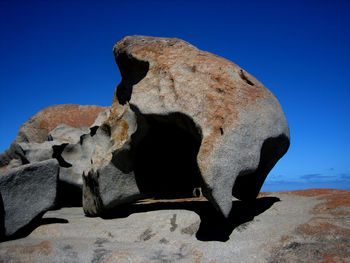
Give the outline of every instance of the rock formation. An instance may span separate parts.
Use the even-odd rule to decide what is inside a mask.
[[[41,111],[34,116],[27,122],[21,126],[18,135],[10,148],[0,155],[0,197],[2,197],[0,204],[0,230],[0,237],[12,235],[36,218],[40,217],[43,213],[56,204],[57,199],[72,198],[72,191],[70,191],[68,186],[72,185],[76,187],[73,191],[75,196],[81,194],[82,182],[81,175],[74,177],[65,171],[73,165],[68,163],[60,156],[66,145],[78,143],[81,135],[90,133],[89,125],[93,124],[99,112],[105,110],[105,107],[93,106],[84,106],[68,104],[66,105],[57,105],[49,107]],[[59,193],[56,192],[60,189]]]
[[[289,148],[289,127],[281,106],[273,94],[256,79],[238,66],[223,58],[200,50],[186,42],[178,39],[159,38],[140,36],[131,36],[119,41],[114,48],[114,54],[123,79],[116,90],[113,106],[117,114],[112,113],[99,129],[107,131],[106,137],[113,145],[106,155],[97,157],[104,162],[94,162],[93,168],[84,175],[84,208],[87,214],[94,215],[123,201],[119,194],[124,188],[124,178],[119,188],[115,185],[115,196],[109,193],[108,201],[104,201],[105,188],[101,186],[103,175],[110,173],[119,174],[137,186],[125,198],[139,194],[149,194],[145,183],[152,173],[161,173],[156,177],[159,181],[163,176],[173,183],[179,178],[172,178],[167,174],[168,170],[157,171],[158,162],[149,163],[148,155],[154,158],[171,153],[172,149],[163,149],[163,153],[152,151],[153,145],[148,145],[149,149],[142,148],[142,136],[147,137],[152,130],[156,130],[168,125],[186,132],[192,139],[191,143],[186,145],[175,137],[168,136],[168,140],[174,140],[183,147],[172,160],[174,166],[182,166],[175,158],[191,150],[198,164],[198,177],[194,168],[188,179],[194,183],[193,187],[200,185],[205,196],[226,216],[230,213],[232,194],[241,199],[255,199],[268,173]],[[150,126],[148,133],[135,126],[140,118]],[[176,176],[186,172],[186,165]],[[141,143],[132,143],[135,136]],[[128,164],[125,171],[119,166]],[[144,156],[138,157],[138,152],[144,152]],[[108,180],[104,183],[110,186],[112,181]],[[115,184],[119,179],[116,175],[114,179]]]
[[[64,124],[71,127],[77,128],[88,127],[93,124],[98,114],[106,108],[98,106],[86,106],[70,104],[65,105],[56,105],[48,107],[39,112],[28,121],[22,125],[18,133],[18,135],[8,150],[0,154],[0,167],[4,167],[10,164],[11,161],[17,165],[20,165],[45,159],[52,158],[52,143],[47,143],[47,141],[57,140],[59,142],[71,142],[72,131],[60,133],[64,137],[60,137],[58,130],[50,138],[49,134],[58,126]],[[39,151],[41,147],[43,151]]]
[[[240,67],[225,59],[207,52],[201,51],[187,42],[177,39],[134,36],[124,38],[115,45],[114,54],[123,79],[116,89],[112,105],[108,107],[70,105],[56,105],[42,110],[21,127],[17,137],[9,149],[0,155],[0,174],[4,173],[2,190],[13,182],[23,182],[16,177],[22,177],[24,186],[32,168],[45,170],[47,162],[53,165],[52,158],[56,159],[59,167],[57,187],[51,188],[51,200],[40,209],[34,208],[33,218],[49,208],[58,188],[57,200],[81,198],[86,215],[93,216],[102,215],[115,207],[147,197],[170,198],[188,197],[201,194],[200,187],[203,194],[219,212],[228,218],[232,205],[232,195],[242,200],[252,200],[256,198],[268,173],[289,147],[289,127],[281,106],[273,94],[256,79]],[[6,209],[13,203],[17,212],[19,202],[6,197],[3,204]],[[16,229],[8,227],[6,215],[5,235],[15,234]],[[24,221],[29,222],[32,217],[28,216]],[[51,172],[52,178],[57,173]]]

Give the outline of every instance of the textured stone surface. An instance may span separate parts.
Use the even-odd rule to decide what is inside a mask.
[[[90,133],[90,125],[94,124],[97,114],[106,109],[105,107],[67,104],[51,106],[39,112],[21,127],[17,137],[9,149],[0,155],[0,172],[2,199],[1,206],[5,209],[1,226],[4,227],[2,234],[8,236],[13,234],[18,230],[24,227],[55,203],[62,205],[81,204],[82,172],[78,175],[70,172],[69,168],[73,165],[79,166],[79,162],[71,164],[65,161],[61,155],[66,146],[79,143],[82,135]],[[62,173],[58,172],[61,165]]]
[[[61,124],[54,128],[48,135],[48,140],[51,141],[56,141],[62,143],[76,144],[76,143],[80,141],[80,139],[81,135],[85,134],[89,134],[90,132],[89,126],[73,127],[65,124]],[[95,117],[95,113],[93,113],[91,117],[91,118]]]
[[[85,213],[89,215],[96,215],[115,206],[140,199],[142,196],[136,182],[133,170],[133,161],[131,149],[131,144],[137,142],[137,121],[135,113],[130,109],[129,105],[121,105],[116,102],[110,109],[103,113],[105,119],[100,118],[96,121],[102,123],[97,129],[95,134],[86,136],[82,139],[82,143],[73,146],[78,156],[83,155],[80,162],[84,163],[83,172],[83,205]],[[132,142],[131,138],[132,134],[134,138]],[[65,152],[63,152],[62,156],[65,156]]]
[[[93,105],[89,106],[71,104],[66,104],[64,105],[56,105],[48,107],[42,110],[35,115],[27,122],[22,125],[15,140],[11,145],[9,149],[0,154],[0,167],[3,167],[7,165],[14,159],[20,160],[22,164],[47,159],[47,157],[52,158],[52,150],[51,143],[46,142],[50,140],[51,142],[54,138],[57,141],[69,142],[71,139],[75,140],[77,131],[70,130],[68,135],[67,126],[60,126],[50,137],[49,133],[59,126],[63,124],[79,129],[83,127],[88,127],[93,124],[98,114],[107,108]]]
[[[117,88],[115,97],[114,104],[131,104],[144,116],[162,117],[166,120],[172,122],[188,130],[200,143],[197,160],[202,179],[202,185],[205,195],[226,217],[229,213],[231,208],[231,194],[241,199],[255,199],[268,173],[289,148],[289,127],[282,109],[278,101],[271,92],[262,85],[257,79],[235,64],[225,59],[210,53],[202,51],[184,41],[178,39],[160,38],[141,36],[125,37],[114,46],[114,54],[122,76],[122,81]],[[176,113],[178,117],[169,117]]]
[[[81,145],[81,138],[90,134],[90,127],[84,127],[76,128],[63,124],[61,124],[49,133],[49,141],[52,145],[51,148],[54,154],[53,157],[58,159],[60,163],[60,173],[59,177],[60,181],[81,189],[82,187],[82,175],[84,164],[84,152],[77,155],[77,151],[72,147],[75,145]],[[85,155],[89,155],[86,152]]]
[[[46,141],[48,138],[48,134],[54,129],[61,124],[65,124],[72,127],[78,128],[91,126],[94,122],[97,116],[101,111],[105,110],[105,107],[98,106],[94,105],[89,105],[65,104],[63,105],[54,105],[46,108],[42,110],[32,117],[29,121],[22,125],[18,134],[17,141],[30,142],[36,142],[38,143]]]
[[[66,161],[61,155],[66,146],[70,145],[74,145],[80,142],[80,137],[85,134],[89,134],[90,130],[89,126],[93,125],[98,114],[106,109],[106,107],[94,106],[86,106],[69,104],[63,105],[55,105],[44,109],[32,117],[29,121],[22,125],[18,134],[14,142],[12,143],[10,148],[0,155],[0,174],[14,167],[17,167],[25,164],[39,162],[53,158],[56,158],[62,168],[60,176],[60,180],[75,187],[82,188],[82,171],[78,168],[81,166],[79,162],[73,164]],[[79,175],[74,171],[79,170]]]
[[[53,155],[53,148],[52,148],[55,144],[55,142],[51,141],[44,141],[46,142],[38,143],[29,143],[23,142],[17,143],[23,152],[23,158],[24,158],[30,163],[38,162],[46,160],[51,159]]]
[[[322,189],[313,189],[309,190],[304,190],[289,192],[284,192],[284,194],[303,196],[323,201],[319,203],[310,211],[313,217],[305,223],[297,226],[290,234],[283,236],[281,243],[275,247],[269,261],[274,263],[281,262],[350,262],[350,191],[344,190]]]
[[[85,217],[81,208],[66,208],[46,213],[38,226],[25,238],[0,243],[0,261],[11,262],[199,262],[203,263],[260,262],[350,262],[349,240],[350,222],[350,191],[323,189],[301,191],[280,193],[264,193],[255,202],[248,204],[236,200],[232,202],[233,209],[227,220],[219,217],[209,202],[202,199],[166,200],[146,200],[138,204],[128,206],[117,210],[104,219]]]
[[[233,63],[218,56],[202,51],[182,40],[139,36],[132,36],[119,41],[113,49],[123,79],[117,88],[112,107],[84,106],[68,104],[49,107],[41,111],[22,126],[16,139],[8,150],[0,156],[0,173],[22,164],[33,163],[56,157],[61,168],[59,178],[62,183],[73,187],[79,195],[83,184],[83,207],[87,215],[99,215],[118,205],[134,201],[144,196],[189,197],[201,187],[208,200],[226,217],[230,215],[232,195],[242,200],[255,200],[268,173],[289,147],[289,127],[279,102],[258,80]]]
[[[56,196],[58,175],[59,169],[58,162],[54,159],[44,161],[31,164],[23,165],[17,168],[12,169],[4,173],[0,177],[0,192],[1,198],[0,207],[1,213],[0,217],[2,235],[7,236],[12,235],[32,221],[36,217],[41,215],[54,205]]]

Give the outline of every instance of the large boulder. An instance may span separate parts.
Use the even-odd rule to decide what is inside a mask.
[[[273,94],[255,78],[237,65],[225,59],[210,53],[202,51],[182,40],[141,36],[131,36],[121,40],[114,46],[114,54],[123,79],[116,90],[112,108],[115,112],[106,117],[97,130],[106,140],[108,147],[94,155],[94,160],[90,156],[92,166],[84,172],[84,210],[91,215],[99,214],[105,208],[110,208],[134,197],[156,191],[172,192],[181,191],[181,187],[190,184],[193,189],[200,184],[204,194],[223,215],[228,216],[232,206],[232,195],[243,200],[255,199],[268,173],[289,148],[290,139],[288,123],[280,104]],[[129,183],[136,187],[126,195],[121,194],[125,188],[125,175]],[[108,195],[108,202],[101,201],[101,195]],[[167,145],[167,141],[174,142]]]
[[[0,219],[1,224],[0,227],[1,231],[0,236],[10,236],[14,234],[19,230],[28,224],[34,219],[42,215],[55,204],[59,169],[58,161],[54,159],[50,159],[32,164],[23,165],[17,168],[12,169],[0,175],[0,212],[1,210]]]

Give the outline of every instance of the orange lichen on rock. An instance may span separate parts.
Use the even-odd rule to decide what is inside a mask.
[[[258,80],[233,62],[211,53],[200,50],[194,46],[180,39],[144,36],[128,36],[118,42],[114,48],[114,54],[123,78],[115,93],[119,103],[123,105],[127,102],[136,106],[140,114],[166,116],[176,113],[191,120],[196,128],[195,132],[200,138],[200,145],[196,159],[203,181],[204,194],[227,217],[231,208],[231,195],[245,199],[255,198],[267,174],[273,165],[287,150],[289,146],[289,127],[283,111],[278,101],[270,91]],[[267,167],[267,161],[260,156],[263,145],[267,140],[271,147],[275,149],[273,161]],[[241,190],[249,185],[247,174],[259,182],[249,189]],[[255,173],[259,166],[259,159],[265,160],[260,165],[260,170]],[[235,180],[239,175],[241,180]]]
[[[48,133],[61,124],[65,124],[77,128],[85,126],[89,127],[95,120],[98,114],[106,108],[95,105],[86,106],[71,104],[66,104],[64,105],[56,105],[48,107],[43,110],[39,113],[42,118],[40,124],[40,128],[44,128]]]
[[[350,230],[346,228],[340,227],[334,224],[328,222],[326,218],[318,218],[316,217],[312,219],[309,222],[298,227],[298,230],[303,232],[308,235],[314,236],[318,236],[327,235],[331,236],[334,238],[341,236],[345,234],[350,235]]]
[[[221,57],[198,49],[186,42],[178,39],[154,38],[152,44],[143,45],[139,43],[130,45],[130,50],[127,50],[136,57],[150,62],[150,68],[145,79],[141,81],[148,85],[137,85],[132,93],[137,94],[148,93],[154,86],[158,86],[162,94],[158,96],[165,108],[171,108],[170,101],[176,101],[176,104],[181,105],[184,111],[196,116],[196,120],[205,120],[206,126],[211,128],[210,134],[206,137],[199,155],[204,159],[210,153],[220,137],[220,130],[236,124],[240,117],[239,111],[249,105],[255,105],[258,109],[260,105],[256,100],[262,99],[271,94],[261,83],[248,73],[232,62]],[[128,41],[133,41],[133,37],[128,37],[116,44],[116,49],[121,50],[130,43]],[[159,80],[153,77],[158,75],[161,71],[163,78],[167,78],[173,80],[159,85]],[[201,108],[206,110],[197,111]],[[173,100],[169,98],[174,96]]]
[[[315,244],[319,243],[324,245],[319,245],[319,253],[322,259],[314,262],[350,262],[346,261],[350,256],[348,248],[350,240],[350,229],[336,225],[337,221],[327,218],[319,218],[315,217],[309,221],[309,222],[298,227],[297,231],[300,231],[306,240],[312,240]],[[332,220],[332,223],[328,222]]]
[[[72,127],[78,128],[83,127],[87,127],[91,126],[94,122],[98,114],[106,109],[106,107],[104,107],[93,105],[85,105],[87,106],[72,104],[66,104],[62,105],[54,105],[46,108],[42,110],[32,117],[31,117],[29,121],[23,124],[20,129],[19,134],[18,140],[20,141],[35,142],[40,143],[46,141],[49,133],[61,124],[65,124]]]
[[[349,261],[347,256],[345,255],[341,255],[334,253],[325,253],[324,256],[324,260],[318,262],[337,263],[348,263]]]
[[[350,190],[328,189],[309,189],[307,190],[300,190],[289,192],[283,192],[281,193],[312,197],[317,197],[318,200],[322,200],[326,201],[319,204],[314,207],[313,212],[315,214],[329,213],[336,216],[345,216],[350,214]]]
[[[16,255],[32,255],[34,254],[39,255],[43,255],[47,256],[51,254],[52,253],[52,249],[51,242],[47,240],[46,240],[34,245],[22,246],[18,246],[16,245],[10,248],[7,253],[9,255],[7,256]]]
[[[1,174],[7,171],[8,170],[8,166],[6,165],[1,167],[0,168],[0,174]]]
[[[311,189],[304,190],[281,192],[283,194],[303,196],[309,198],[314,198],[321,201],[309,212],[314,216],[307,222],[296,227],[295,231],[280,241],[282,245],[275,250],[272,262],[293,262],[297,258],[301,259],[301,262],[350,262],[350,230],[347,219],[349,212],[350,204],[349,199],[350,195],[350,191],[346,190],[324,189]]]
[[[347,191],[345,190],[339,190],[324,188],[315,188],[311,189],[303,190],[287,191],[283,191],[279,193],[287,194],[291,194],[301,196],[306,196],[308,197],[317,196],[329,194],[336,192],[336,193],[344,191]]]

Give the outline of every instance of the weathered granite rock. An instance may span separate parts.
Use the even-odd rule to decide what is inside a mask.
[[[84,106],[69,104],[65,105],[57,105],[49,107],[39,112],[20,128],[19,134],[9,149],[0,155],[0,177],[2,184],[3,205],[5,208],[5,236],[12,235],[19,229],[31,222],[33,218],[37,217],[51,207],[57,195],[56,205],[81,205],[82,187],[82,172],[77,177],[65,171],[74,165],[79,167],[79,162],[71,164],[65,161],[61,155],[66,146],[79,143],[82,135],[91,133],[88,126],[94,123],[98,113],[105,110],[105,107],[93,106]],[[59,165],[63,171],[59,173]],[[22,186],[25,193],[20,192]]]
[[[60,105],[46,108],[21,127],[19,134],[9,150],[0,155],[0,172],[4,172],[11,165],[19,165],[12,159],[17,159],[23,164],[41,161],[52,157],[57,159],[61,167],[60,180],[79,188],[83,185],[83,201],[84,211],[89,215],[98,215],[111,208],[151,194],[159,193],[164,196],[190,196],[195,188],[201,187],[204,194],[223,215],[228,216],[231,209],[231,195],[243,200],[255,199],[268,173],[289,147],[289,127],[279,102],[258,80],[233,63],[215,55],[199,50],[183,40],[140,36],[131,36],[119,41],[114,48],[114,54],[123,79],[116,90],[112,106],[108,108],[94,106]]]
[[[283,262],[350,262],[350,191],[323,189],[313,189],[283,193],[265,193],[256,200],[247,204],[236,200],[232,202],[234,209],[228,219],[220,218],[209,202],[205,200],[191,199],[167,201],[155,200],[124,206],[106,219],[86,217],[80,208],[66,208],[47,212],[34,230],[24,238],[0,243],[0,261],[7,262],[102,262],[106,263],[117,262],[149,262],[153,263],[166,262],[194,262],[209,263],[218,262],[222,263],[243,262],[251,263],[262,262],[272,263]]]
[[[51,159],[53,155],[53,150],[54,142],[50,141],[44,141],[46,142],[38,143],[34,143],[20,142],[16,144],[21,148],[21,149],[23,153],[23,158],[24,158],[30,163],[38,162],[46,160]]]
[[[105,107],[98,106],[94,105],[87,105],[66,104],[62,105],[54,105],[46,108],[40,111],[27,122],[21,126],[16,141],[23,142],[35,142],[40,143],[46,141],[50,132],[60,125],[65,124],[72,127],[79,128],[84,127],[88,127],[93,124],[97,116],[101,111],[105,110]]]
[[[132,105],[133,110],[157,127],[169,122],[193,135],[193,142],[182,149],[174,159],[191,149],[196,157],[201,177],[201,185],[205,196],[227,217],[230,211],[232,194],[242,200],[255,199],[267,175],[278,160],[282,157],[289,147],[289,127],[283,111],[278,101],[271,92],[267,89],[255,78],[235,64],[221,57],[202,51],[182,40],[141,36],[131,36],[119,41],[114,48],[114,54],[122,76],[122,80],[116,91],[113,107],[117,108],[123,105]],[[134,165],[135,169],[144,164],[142,158],[136,158]],[[152,172],[152,168],[148,168],[150,173],[139,176],[140,180],[147,181],[146,177]],[[99,184],[94,184],[94,188],[101,193],[105,190],[99,189]],[[112,123],[110,130],[119,128]],[[147,156],[157,152],[145,151]],[[173,150],[165,149],[164,156]],[[122,147],[118,142],[114,149]],[[164,170],[160,175],[167,176]],[[180,167],[181,162],[174,161]],[[199,141],[199,149],[195,148]],[[154,163],[154,171],[158,163]],[[134,151],[140,152],[140,148]]]
[[[87,215],[97,215],[117,205],[137,200],[143,196],[138,188],[134,174],[132,144],[137,143],[140,132],[136,132],[137,128],[137,121],[136,114],[130,109],[129,105],[122,105],[115,103],[111,108],[101,114],[105,117],[105,121],[102,116],[96,121],[103,123],[97,128],[96,133],[84,136],[81,143],[75,145],[68,151],[77,153],[74,160],[79,159],[83,170],[83,206],[84,210]],[[68,160],[72,155],[65,152],[61,155]],[[138,130],[144,132],[146,128]],[[133,140],[130,139],[133,135]]]
[[[0,216],[1,228],[3,236],[9,236],[14,234],[29,223],[35,218],[41,215],[54,205],[56,196],[57,184],[59,169],[58,162],[54,159],[44,161],[31,164],[23,165],[17,168],[12,169],[0,175],[0,196],[1,194],[0,210],[3,212]]]
[[[90,130],[88,126],[74,127],[64,124],[60,124],[48,134],[48,140],[51,141],[56,141],[62,143],[76,144],[80,139],[81,135],[90,133]]]
[[[19,160],[15,163],[26,164],[30,162],[25,158],[25,155],[22,148],[21,148],[16,141],[12,142],[9,148],[2,153],[0,155],[0,167],[4,167],[8,166],[11,162],[13,160]],[[5,171],[5,169],[2,169],[2,171]],[[0,171],[1,173],[1,169]]]
[[[82,188],[82,170],[79,168],[82,166],[79,158],[74,160],[67,158],[62,154],[64,151],[74,155],[74,151],[72,151],[72,145],[80,145],[82,137],[87,136],[90,132],[89,127],[83,127],[77,128],[73,127],[63,124],[61,124],[49,133],[48,138],[50,141],[48,142],[52,144],[51,150],[53,151],[52,156],[58,160],[61,167],[60,172],[59,178],[62,182],[66,183],[75,187]],[[84,156],[78,156],[82,158]]]
[[[61,156],[68,161],[78,162],[80,166],[74,165],[71,169],[76,168],[76,175],[83,173],[83,205],[85,213],[90,216],[97,216],[118,205],[128,203],[147,196],[178,197],[193,196],[194,187],[200,184],[192,176],[185,172],[182,175],[176,167],[188,163],[189,172],[199,173],[195,161],[196,152],[191,149],[186,149],[186,153],[181,153],[180,157],[173,153],[179,139],[183,139],[185,143],[181,143],[180,147],[185,145],[189,138],[178,130],[176,134],[172,131],[180,128],[173,126],[166,127],[173,118],[179,118],[176,114],[164,120],[159,120],[165,124],[158,127],[151,119],[146,119],[138,110],[127,103],[121,106],[116,100],[111,108],[100,114],[96,122],[96,132],[82,137],[80,143],[67,146]],[[193,128],[189,120],[183,118],[180,124],[185,128]],[[172,146],[165,153],[163,148],[169,146],[169,140]],[[168,162],[172,157],[178,159]],[[161,141],[154,144],[154,140]],[[159,118],[155,118],[157,124]]]
[[[3,168],[0,171],[2,173],[12,168],[25,164],[39,162],[53,158],[56,158],[62,168],[59,180],[75,187],[82,188],[82,172],[77,176],[72,170],[72,164],[64,160],[61,155],[66,146],[76,144],[80,141],[80,137],[85,134],[90,134],[89,126],[93,124],[98,114],[106,109],[106,107],[94,106],[86,106],[70,104],[64,105],[56,105],[46,108],[35,115],[27,122],[21,126],[19,133],[17,137],[9,149],[0,155],[0,164]],[[76,163],[74,169],[78,168],[80,163]]]
[[[16,138],[8,150],[0,154],[0,167],[3,167],[7,165],[14,159],[20,160],[22,164],[26,164],[30,162],[40,161],[44,159],[52,158],[52,142],[47,142],[48,140],[52,141],[55,140],[59,143],[63,143],[70,142],[70,139],[76,140],[76,134],[80,131],[85,133],[84,127],[88,127],[93,124],[98,114],[106,108],[94,105],[86,106],[71,104],[67,104],[63,105],[56,105],[48,107],[42,110],[35,115],[27,122],[22,125]],[[57,128],[54,133],[50,134],[55,128]],[[66,126],[57,127],[63,124],[67,125]],[[70,125],[71,129],[68,131],[69,127]],[[74,128],[77,128],[74,132]]]

